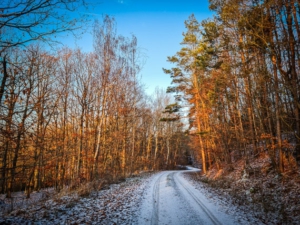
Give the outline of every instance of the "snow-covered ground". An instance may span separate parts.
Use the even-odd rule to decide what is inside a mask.
[[[199,184],[188,178],[187,173],[193,173],[195,170],[181,171],[164,171],[156,173],[146,173],[140,176],[127,179],[123,183],[111,185],[109,190],[95,191],[85,197],[80,197],[76,192],[66,195],[59,195],[15,210],[8,214],[0,213],[0,224],[88,224],[138,224],[136,225],[159,224],[185,225],[192,224],[211,224],[215,225],[224,224],[253,224],[254,220],[251,220],[231,205],[210,194]]]
[[[27,204],[7,214],[0,212],[0,224],[98,224],[104,225],[121,224],[132,224],[136,223],[136,217],[144,191],[151,178],[152,173],[146,173],[140,176],[126,179],[123,183],[110,185],[110,189],[98,191],[92,191],[87,197],[80,197],[76,191],[65,195],[59,194],[52,197],[47,200],[42,200],[33,204]]]

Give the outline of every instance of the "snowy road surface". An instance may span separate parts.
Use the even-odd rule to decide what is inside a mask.
[[[195,168],[188,171],[164,171],[156,174],[153,178],[144,194],[142,204],[140,210],[138,221],[138,224],[148,225],[202,225],[217,225],[226,224],[230,225],[239,223],[233,219],[233,217],[224,213],[220,207],[221,206],[215,204],[191,184],[188,180],[184,178],[184,173],[191,172],[195,172]]]

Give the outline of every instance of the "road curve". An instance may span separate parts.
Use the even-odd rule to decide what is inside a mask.
[[[202,225],[217,225],[226,224],[224,225],[239,224],[229,215],[225,214],[218,204],[216,204],[206,197],[200,190],[195,188],[188,180],[184,178],[183,173],[191,172],[195,172],[195,168],[187,171],[164,171],[156,174],[150,182],[144,194],[142,203],[138,217],[137,223],[145,225]]]

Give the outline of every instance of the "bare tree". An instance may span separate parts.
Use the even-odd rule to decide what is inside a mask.
[[[86,15],[81,15],[79,20],[73,15],[78,8],[87,6],[84,0],[66,1],[60,0],[49,1],[45,0],[35,1],[37,0],[3,0],[0,4],[0,55],[9,48],[23,45],[29,42],[38,40],[41,41],[50,41],[54,34],[56,35],[68,31],[73,31],[81,27],[80,22],[86,20]]]

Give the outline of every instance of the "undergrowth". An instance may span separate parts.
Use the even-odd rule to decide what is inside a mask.
[[[300,204],[299,200],[300,192],[300,174],[299,170],[287,170],[286,173],[278,174],[275,169],[270,166],[270,161],[266,155],[255,160],[246,167],[244,165],[243,161],[236,162],[233,171],[218,170],[214,168],[205,175],[200,173],[191,175],[194,180],[201,181],[205,186],[211,187],[212,191],[224,196],[228,196],[228,200],[231,200],[233,204],[246,211],[251,213],[263,223],[268,224],[285,224],[289,225],[296,224],[300,224]]]

